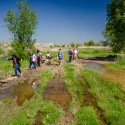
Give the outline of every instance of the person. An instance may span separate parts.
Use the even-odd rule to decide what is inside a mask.
[[[32,58],[32,63],[34,67],[32,68],[36,69],[36,61],[37,63],[36,58],[37,60],[35,53],[33,53]]]
[[[50,65],[50,54],[51,53],[47,52],[46,57],[47,64]]]
[[[38,55],[37,56],[37,63],[39,67],[40,65],[40,61],[42,57],[42,55],[40,51],[38,49],[37,51]]]
[[[74,59],[75,61],[78,57],[78,51],[75,47],[74,54]]]
[[[71,47],[68,51],[69,58],[69,62],[73,61],[72,60],[72,53],[73,55]]]
[[[73,49],[72,54],[72,60],[75,60],[75,49]]]
[[[30,65],[29,63],[29,69],[33,68],[32,67],[32,61],[33,53],[31,51],[29,57],[29,61]]]
[[[22,73],[20,67],[21,67],[20,60],[22,59],[18,58],[14,53],[11,58],[7,60],[12,60],[13,62],[13,67],[15,71],[15,78],[19,77],[18,76],[18,72],[19,70],[21,77],[22,75]]]
[[[62,58],[63,60],[63,55],[61,51],[61,49],[59,49],[58,56],[58,61],[60,66],[61,66]]]

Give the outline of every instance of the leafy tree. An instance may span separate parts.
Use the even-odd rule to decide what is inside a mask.
[[[89,41],[84,43],[84,45],[89,46],[94,46],[95,44],[96,43],[92,40]]]
[[[105,37],[111,42],[111,46],[114,52],[118,52],[124,49],[125,47],[125,0],[112,0],[107,6],[107,22],[105,30]]]
[[[100,44],[105,47],[106,46],[110,46],[110,42],[107,40],[102,40],[104,41],[100,41]]]
[[[9,30],[12,34],[14,38],[13,41],[12,46],[17,55],[23,58],[24,56],[25,58],[25,52],[33,48],[33,46],[35,42],[35,40],[33,38],[34,31],[36,28],[37,23],[37,19],[36,12],[29,7],[28,2],[29,1],[25,1],[21,0],[17,3],[18,10],[19,11],[15,12],[11,10],[9,10],[4,20],[5,20],[6,23],[7,21],[7,26]]]
[[[74,48],[75,48],[75,43],[71,43],[71,47]]]

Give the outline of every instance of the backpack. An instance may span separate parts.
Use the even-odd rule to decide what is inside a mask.
[[[59,58],[62,59],[63,59],[63,56],[61,52],[59,52],[58,55]]]

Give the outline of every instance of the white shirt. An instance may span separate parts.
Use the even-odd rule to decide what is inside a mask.
[[[36,60],[36,55],[34,54],[33,53],[32,60],[33,61],[35,62]]]

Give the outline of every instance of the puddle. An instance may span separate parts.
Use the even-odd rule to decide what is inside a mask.
[[[35,121],[34,125],[42,125],[42,113],[39,111],[38,111],[35,117]]]
[[[67,110],[68,107],[70,102],[71,102],[72,98],[70,94],[67,90],[65,86],[65,83],[63,79],[59,78],[54,78],[56,79],[51,80],[48,84],[47,88],[45,89],[44,93],[43,97],[44,95],[44,99],[52,101],[58,104],[65,110]]]
[[[22,106],[22,105],[26,100],[30,100],[33,96],[34,92],[33,93],[33,89],[31,84],[22,84],[24,85],[17,86],[15,89],[15,95],[17,96],[17,100],[16,101],[18,105],[18,106]]]
[[[107,78],[119,83],[124,84],[125,84],[125,72],[120,70],[110,69],[105,67],[104,65],[93,62],[86,62],[82,64],[84,64],[84,65],[87,69],[97,71],[103,75],[103,77]]]
[[[10,97],[14,96],[13,92],[13,88],[11,87],[10,87],[6,89],[5,88],[4,93],[0,93],[0,100],[2,100],[8,97]]]
[[[94,95],[89,92],[89,87],[87,83],[85,83],[84,86],[84,94],[83,105],[88,106],[93,106],[96,111],[98,116],[99,116],[100,120],[100,125],[105,125],[106,123],[105,117],[103,116],[105,116],[103,110],[100,109],[97,105],[97,101],[95,97],[93,96]]]
[[[104,74],[105,72],[106,74],[106,68],[101,64],[100,64],[93,62],[85,62],[83,63],[87,69],[97,71]]]

